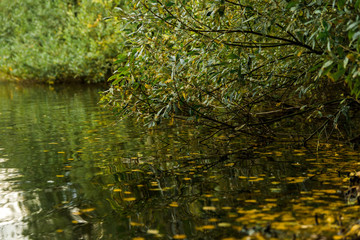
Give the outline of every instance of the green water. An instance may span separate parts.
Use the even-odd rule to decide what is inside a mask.
[[[227,135],[217,135],[205,141],[200,132],[189,127],[185,123],[165,124],[152,130],[141,127],[131,120],[120,121],[97,105],[100,88],[80,86],[60,86],[53,88],[41,86],[20,86],[3,82],[0,86],[0,239],[241,239],[249,236],[255,239],[268,238],[280,239],[297,237],[304,240],[313,234],[330,237],[345,234],[360,215],[358,207],[347,203],[343,197],[348,185],[347,173],[358,170],[359,156],[345,146],[325,144],[306,149],[287,144],[267,146],[244,139],[229,143]]]

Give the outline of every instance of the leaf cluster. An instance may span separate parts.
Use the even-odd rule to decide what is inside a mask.
[[[207,1],[144,0],[127,2],[132,7],[130,11],[119,9],[119,21],[128,23],[121,31],[128,33],[117,61],[121,66],[111,78],[112,86],[103,96],[103,101],[109,104],[120,115],[135,115],[145,120],[149,126],[153,126],[163,119],[185,118],[192,121],[199,121],[216,129],[230,129],[251,135],[268,132],[268,125],[298,115],[311,114],[325,104],[317,101],[324,95],[324,89],[336,84],[346,85],[356,97],[360,94],[359,61],[360,32],[359,27],[359,1],[283,1],[279,0],[261,1],[243,1],[227,0]]]

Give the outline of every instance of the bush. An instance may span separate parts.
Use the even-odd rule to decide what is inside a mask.
[[[122,42],[122,35],[117,31],[112,21],[105,20],[110,14],[109,10],[117,4],[109,1],[73,0],[62,1],[58,0],[47,1],[43,0],[34,1],[28,0],[2,0],[0,4],[0,19],[2,23],[0,27],[1,36],[0,41],[0,71],[7,73],[20,79],[32,80],[51,83],[55,82],[72,81],[98,82],[104,80],[111,75],[111,67],[118,51],[118,42]]]

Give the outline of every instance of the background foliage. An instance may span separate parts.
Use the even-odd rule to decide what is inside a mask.
[[[51,82],[70,81],[79,81],[96,82],[104,80],[109,76],[113,60],[116,56],[118,43],[122,41],[122,37],[114,24],[105,20],[114,6],[121,3],[117,1],[68,0],[64,1],[55,0],[51,1],[42,0],[34,1],[5,0],[0,2],[0,19],[2,23],[0,27],[0,71],[10,74],[21,79]]]
[[[227,0],[207,1],[144,0],[128,2],[133,8],[129,11],[118,8],[118,19],[127,24],[121,31],[128,33],[117,61],[121,66],[111,78],[112,86],[103,97],[103,101],[108,103],[121,115],[135,115],[144,119],[149,126],[153,126],[165,118],[173,119],[178,117],[190,120],[202,119],[202,124],[209,125],[215,129],[230,129],[251,135],[262,135],[271,133],[269,126],[282,120],[306,114],[308,122],[313,118],[324,118],[324,125],[315,132],[321,131],[331,122],[336,130],[339,117],[348,114],[349,104],[357,101],[351,96],[359,97],[360,91],[359,49],[360,37],[359,10],[360,1],[345,0],[339,1],[282,1],[278,0],[266,1],[243,1]]]

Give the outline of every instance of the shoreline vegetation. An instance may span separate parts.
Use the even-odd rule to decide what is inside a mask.
[[[0,71],[21,81],[40,82],[49,84],[77,82],[91,83],[102,82],[109,78],[114,70],[114,62],[118,53],[118,42],[122,41],[122,34],[117,29],[113,21],[108,21],[104,18],[110,15],[110,9],[118,5],[115,1],[95,1],[87,0],[47,1],[43,0],[37,1],[12,1],[6,0],[0,2],[0,18],[3,23],[0,29],[1,33],[0,44]]]

